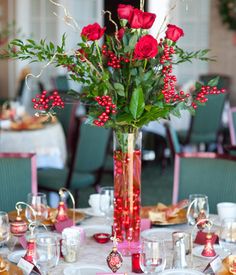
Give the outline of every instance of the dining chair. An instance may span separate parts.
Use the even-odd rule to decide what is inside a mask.
[[[231,107],[229,110],[228,119],[229,123],[229,127],[230,139],[231,145],[236,145],[236,107]]]
[[[56,91],[57,89],[60,92],[68,92],[69,90],[69,85],[68,80],[66,75],[59,75],[57,76],[56,76],[53,80]]]
[[[169,147],[171,154],[171,155],[173,159],[175,158],[175,154],[180,153],[181,153],[181,145],[179,141],[178,134],[177,136],[177,131],[175,130],[173,126],[168,123],[166,123],[164,124],[166,131],[166,135],[167,143]]]
[[[36,154],[26,153],[0,153],[0,184],[1,188],[0,197],[0,210],[8,212],[15,209],[16,202],[21,201],[25,202],[27,198],[27,194],[31,192],[36,193],[37,191],[37,177],[36,158]]]
[[[205,144],[207,151],[210,144],[216,144],[219,152],[222,148],[220,142],[220,136],[222,128],[222,115],[225,102],[228,96],[228,93],[216,95],[208,95],[207,109],[203,106],[199,106],[196,110],[195,115],[191,117],[190,125],[187,131],[179,131],[178,134],[181,144],[186,145],[196,145]],[[219,82],[218,89],[225,88],[228,92],[230,88],[230,78],[226,76],[221,76]],[[215,75],[204,75],[200,76],[200,81],[207,83],[211,78],[215,77]]]
[[[65,187],[74,193],[77,205],[78,199],[79,190],[87,187],[92,186],[98,191],[99,185],[103,170],[105,158],[107,151],[108,142],[110,134],[110,130],[88,125],[80,117],[77,121],[77,145],[73,154],[71,164],[63,169],[42,169],[38,171],[38,184],[40,189],[48,191],[58,191],[61,187]]]
[[[212,214],[217,212],[216,204],[223,201],[232,202],[236,202],[236,187],[235,183],[236,173],[236,157],[223,154],[219,154],[208,152],[200,152],[198,153],[186,153],[176,154],[175,159],[173,188],[172,199],[173,203],[189,197],[189,194],[204,194],[208,195],[210,210]]]

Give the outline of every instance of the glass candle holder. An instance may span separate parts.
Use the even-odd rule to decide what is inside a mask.
[[[133,253],[131,257],[132,263],[132,272],[137,273],[143,273],[143,272],[140,266],[140,253]]]

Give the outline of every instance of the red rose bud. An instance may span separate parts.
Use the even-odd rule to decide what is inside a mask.
[[[134,9],[132,15],[132,16],[129,21],[130,26],[135,29],[142,28],[143,22],[143,13],[142,11],[138,9]]]
[[[136,43],[134,51],[134,57],[141,60],[144,59],[153,58],[157,55],[158,51],[158,45],[157,41],[153,36],[149,35],[144,35],[146,36],[141,37],[137,43]]]
[[[119,18],[121,19],[125,19],[129,21],[132,15],[134,8],[133,6],[129,5],[119,4],[118,6],[117,13]]]
[[[123,36],[124,36],[125,30],[124,28],[121,28],[118,30],[117,37],[119,40],[122,40]]]
[[[184,36],[184,34],[183,30],[175,25],[168,24],[167,26],[168,28],[166,32],[166,38],[172,40],[174,42],[176,42],[180,37]]]
[[[156,18],[156,15],[152,13],[147,12],[143,12],[143,20],[142,29],[147,29],[151,28]]]
[[[95,24],[90,24],[82,28],[81,36],[84,36],[87,40],[92,41],[98,40],[102,37],[104,33],[106,28],[101,28],[101,26],[97,23],[93,23]]]

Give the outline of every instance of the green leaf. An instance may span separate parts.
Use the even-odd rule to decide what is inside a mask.
[[[219,76],[216,77],[210,80],[207,84],[207,85],[211,87],[216,86],[217,86],[217,85],[219,81]]]
[[[114,87],[116,91],[118,94],[119,95],[124,97],[125,95],[125,91],[123,90],[125,90],[123,85],[120,83],[114,83]]]
[[[145,107],[144,98],[142,87],[138,87],[133,91],[130,102],[129,109],[134,119],[135,119],[139,118],[142,114],[144,110]]]
[[[129,47],[133,49],[134,48],[136,44],[138,39],[138,35],[137,34],[133,34],[129,42]]]
[[[199,82],[196,82],[195,85],[196,90],[200,90],[202,86],[203,85]]]

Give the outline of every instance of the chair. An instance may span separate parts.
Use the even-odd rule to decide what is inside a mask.
[[[77,125],[77,135],[78,133],[77,147],[72,157],[72,161],[69,167],[62,169],[43,169],[38,171],[38,180],[39,188],[43,190],[50,191],[58,191],[61,187],[65,187],[71,190],[75,195],[76,203],[78,200],[78,193],[81,188],[85,188],[89,186],[93,186],[97,191],[101,177],[106,154],[107,151],[108,141],[110,135],[110,131],[106,129],[88,125],[83,122],[79,118]]]
[[[0,200],[0,210],[8,212],[15,209],[16,202],[21,201],[26,201],[28,193],[33,192],[33,193],[37,192],[37,179],[36,158],[36,154],[20,153],[0,153],[0,181],[1,185]]]
[[[199,153],[186,153],[176,154],[174,172],[174,180],[172,202],[174,203],[185,198],[189,198],[189,194],[198,193],[208,195],[211,214],[212,213],[217,213],[216,204],[223,201],[236,202],[236,187],[235,183],[236,173],[236,157],[211,153],[201,152]]]
[[[229,127],[230,139],[231,145],[236,145],[236,107],[233,107],[229,109]]]
[[[168,145],[173,159],[175,158],[175,154],[177,153],[181,153],[181,144],[180,144],[178,136],[176,131],[169,123],[165,123],[166,135]]]
[[[53,79],[55,87],[55,89],[59,91],[60,92],[68,92],[69,90],[69,85],[68,80],[66,75],[59,75],[57,76]]]
[[[185,145],[190,144],[194,144],[198,146],[203,143],[208,147],[212,143],[219,145],[220,135],[223,109],[227,95],[227,93],[224,94],[220,94],[216,96],[214,95],[208,95],[208,99],[207,106],[200,106],[198,107],[194,116],[192,116],[190,126],[188,131],[181,131],[178,133],[181,143]],[[230,78],[226,76],[221,76],[218,87],[221,88],[226,88],[226,90],[229,90],[230,82]],[[206,83],[216,75],[205,75],[200,77],[200,80]]]

